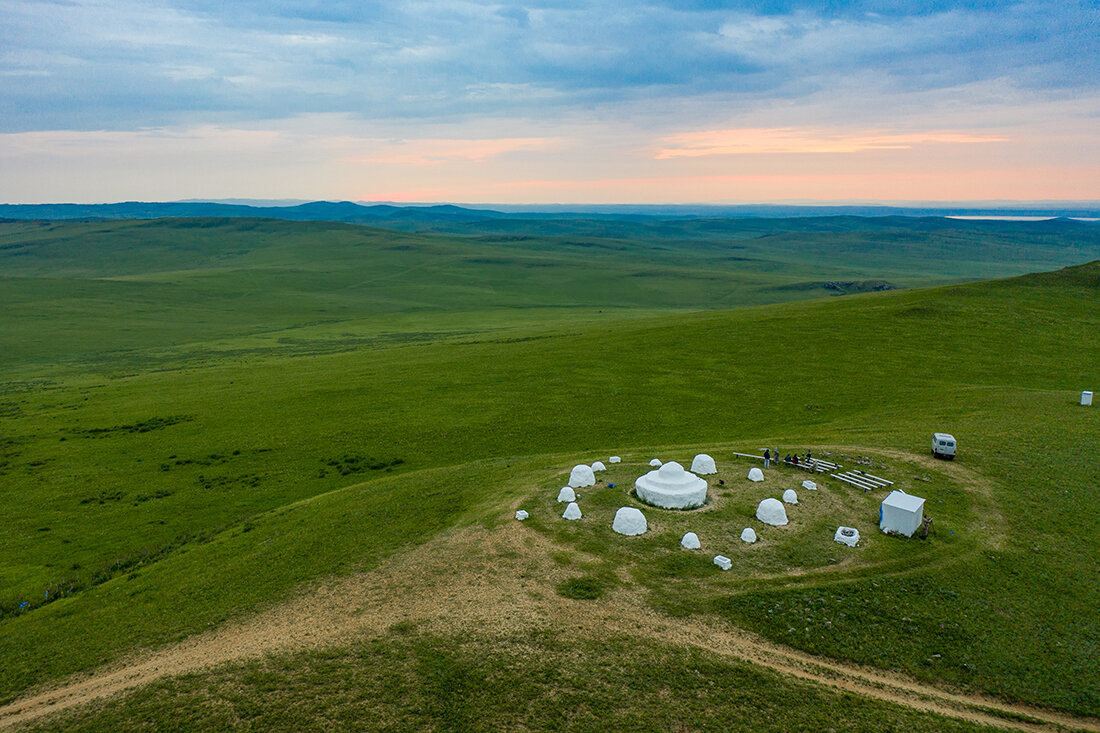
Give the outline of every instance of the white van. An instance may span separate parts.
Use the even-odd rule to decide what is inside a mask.
[[[955,457],[956,451],[956,440],[952,435],[944,433],[933,433],[931,448],[933,456],[951,460]]]

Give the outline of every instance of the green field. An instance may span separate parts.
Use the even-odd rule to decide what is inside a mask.
[[[911,288],[1059,266],[1098,257],[1095,228],[1028,237],[968,226],[955,234],[784,233],[725,239],[404,234],[344,225],[243,220],[0,224],[0,422],[0,704],[87,672],[308,597],[321,584],[378,573],[432,543],[517,532],[522,541],[499,560],[513,568],[545,567],[548,579],[521,592],[572,609],[624,606],[678,623],[742,628],[784,647],[902,675],[922,683],[1085,716],[1100,716],[1099,608],[1100,415],[1076,404],[1082,389],[1094,389],[1100,354],[1100,262],[1012,279],[830,297],[822,282],[881,281]],[[944,729],[969,725],[811,684],[699,649],[618,630],[574,637],[553,619],[530,627],[395,625],[375,635],[213,667],[34,723],[48,728],[135,729],[151,719],[160,728],[323,729],[327,727],[476,729],[593,727],[733,729]],[[805,477],[780,468],[761,487],[742,479],[749,466],[729,453],[772,446],[866,458],[905,489],[926,497],[937,532],[926,542],[885,537],[875,531],[879,493],[865,494],[828,478],[793,511],[790,531],[768,535],[751,517],[756,501]],[[704,512],[648,512],[655,530],[631,541],[610,533],[610,516],[650,457],[688,462],[700,450],[716,456],[724,483]],[[615,454],[624,458],[581,503],[586,518],[566,524],[553,500],[570,466]],[[952,432],[961,440],[958,461],[934,464],[924,455],[933,430]],[[839,522],[859,527],[867,541],[852,550],[830,541]],[[680,552],[678,538],[689,527],[704,537],[703,553]],[[764,541],[749,549],[734,541],[742,526],[758,526]],[[734,570],[721,574],[709,561],[718,551],[735,559]],[[489,584],[484,596],[503,607],[518,601]],[[490,561],[476,552],[463,572],[484,572]],[[533,513],[522,527],[508,519],[522,505]]]

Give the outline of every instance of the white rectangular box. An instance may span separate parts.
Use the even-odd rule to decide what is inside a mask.
[[[1081,398],[1081,405],[1086,406],[1091,406],[1093,399],[1093,391],[1083,391]]]

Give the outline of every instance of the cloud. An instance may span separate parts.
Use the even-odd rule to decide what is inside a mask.
[[[389,141],[377,143],[375,152],[355,159],[359,162],[401,165],[428,166],[453,161],[462,161],[478,163],[512,152],[529,151],[543,151],[553,147],[562,145],[564,141],[554,138],[503,138],[474,140],[452,139],[428,139]]]
[[[973,144],[999,142],[1007,142],[1009,138],[999,135],[983,135],[950,131],[932,131],[913,133],[904,133],[875,131],[859,133],[788,128],[743,128],[678,133],[662,138],[654,156],[658,159],[723,155],[800,154],[840,154],[879,150],[906,150],[918,145],[939,144]]]

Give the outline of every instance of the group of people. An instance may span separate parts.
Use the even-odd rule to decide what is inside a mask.
[[[765,449],[763,455],[764,463],[764,467],[768,468],[773,460],[778,463],[780,453],[778,448],[775,448],[773,453],[770,449]],[[793,454],[788,453],[782,460],[786,463],[797,466],[800,462],[800,457],[797,453]],[[812,460],[812,452],[807,449],[804,461]]]

